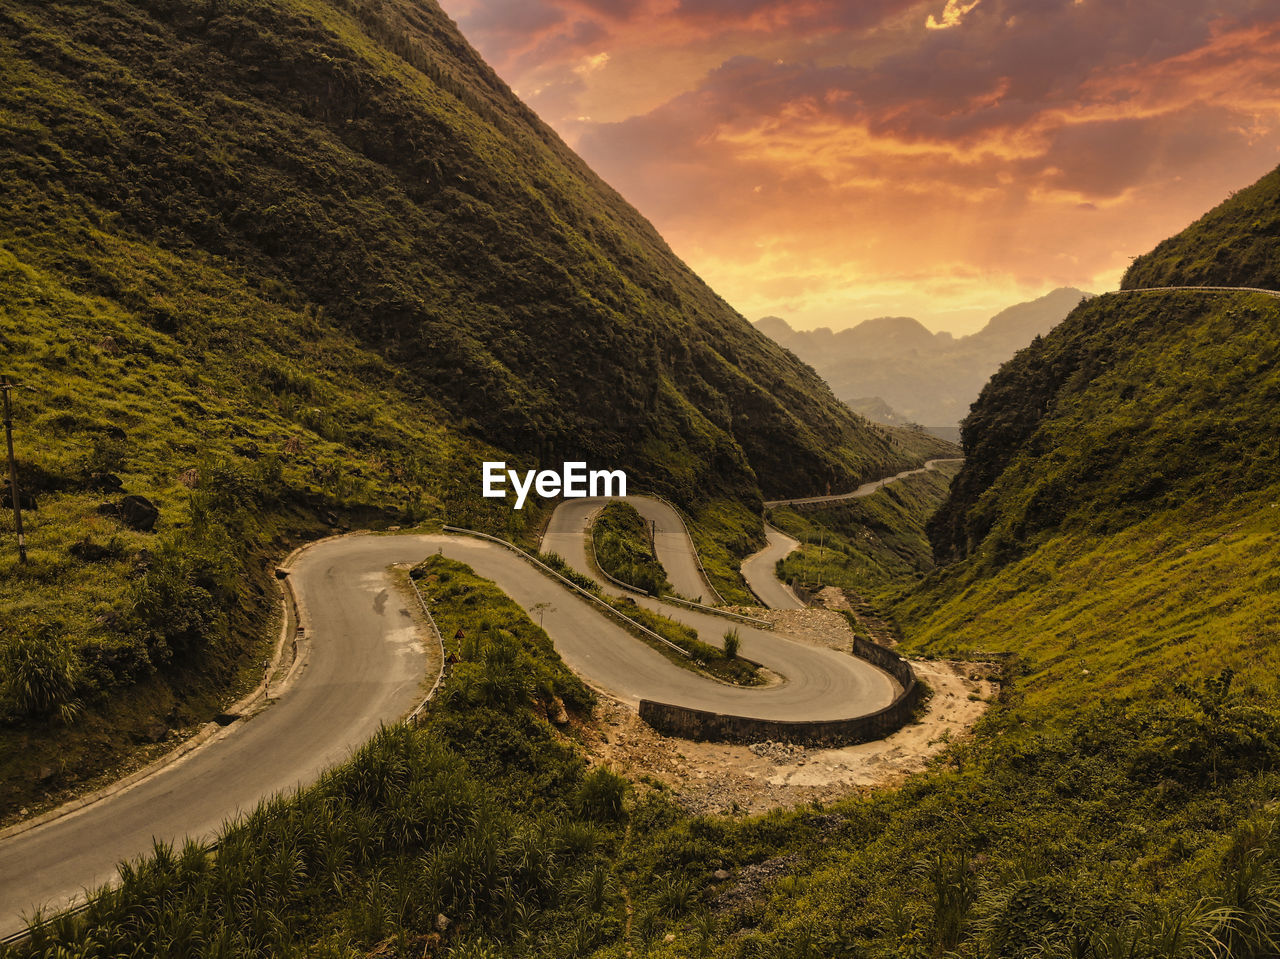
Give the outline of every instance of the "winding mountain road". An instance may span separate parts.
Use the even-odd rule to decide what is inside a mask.
[[[776,573],[776,564],[801,545],[798,541],[766,522],[765,529],[767,544],[763,549],[744,560],[741,567],[742,575],[753,592],[767,607],[777,609],[795,609],[804,606],[788,586],[779,580]],[[869,496],[891,483],[934,469],[941,463],[962,462],[962,458],[938,458],[928,461],[920,468],[901,472],[895,476],[863,484],[853,491],[840,494],[784,500],[766,501],[765,507],[810,504],[829,504]]]
[[[779,579],[776,571],[777,563],[800,546],[800,542],[766,522],[764,526],[767,542],[766,546],[743,561],[741,568],[742,575],[751,590],[764,605],[772,609],[798,609],[804,606],[788,585]]]
[[[1173,286],[1169,287],[1139,288],[1125,289],[1099,294],[1101,296],[1143,293],[1182,292],[1239,293],[1261,294],[1274,298],[1280,298],[1280,291],[1260,288],[1231,287],[1219,286]]]
[[[765,508],[793,505],[818,504],[833,503],[868,496],[889,484],[928,471],[935,470],[940,463],[963,462],[962,456],[952,458],[937,458],[927,461],[922,467],[901,472],[893,476],[863,484],[853,491],[844,493],[769,501],[764,502]]]
[[[802,643],[771,631],[728,621],[724,617],[605,584],[606,591],[625,596],[647,608],[696,629],[702,642],[721,647],[724,633],[731,627],[739,633],[741,654],[784,678],[780,684],[761,688],[741,688],[715,682],[673,664],[654,652],[670,669],[660,685],[652,687],[641,697],[707,710],[766,719],[808,720],[848,718],[873,711],[891,702],[895,689],[887,675],[846,653]],[[578,571],[596,577],[593,563],[588,558],[588,529],[593,516],[610,499],[590,498],[564,501],[554,512],[542,539],[543,552],[556,552]],[[625,499],[646,519],[673,530],[679,519],[669,505],[647,496],[630,496]],[[686,589],[694,584],[687,569],[679,575]],[[677,590],[682,591],[668,568],[669,577]],[[624,655],[634,668],[633,653]],[[686,538],[685,553],[693,548]],[[660,552],[658,558],[666,564],[666,556]],[[552,635],[559,650],[561,640]]]
[[[648,697],[709,710],[777,719],[838,719],[876,710],[890,702],[895,688],[887,676],[855,658],[740,625],[743,653],[784,677],[777,685],[753,689],[728,686],[676,665],[602,614],[600,609],[514,552],[496,544],[460,535],[354,535],[317,543],[301,553],[289,574],[308,626],[309,651],[299,673],[267,711],[234,724],[205,745],[125,790],[0,841],[0,936],[17,932],[36,905],[62,906],[84,891],[114,880],[117,862],[146,854],[155,840],[210,839],[223,822],[252,809],[260,800],[314,781],[323,769],[343,761],[384,723],[404,716],[421,697],[428,659],[407,601],[390,583],[389,566],[416,563],[437,552],[468,564],[526,609],[543,602],[542,623],[567,665],[596,686],[631,704]],[[664,527],[662,554],[686,591],[706,582],[675,531],[671,508],[653,499],[636,504]],[[585,513],[563,507],[553,516],[548,545],[585,570]],[[718,643],[728,623],[722,617],[641,597],[636,600],[695,627],[706,641]]]

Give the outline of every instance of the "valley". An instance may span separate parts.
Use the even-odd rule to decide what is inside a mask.
[[[778,678],[773,688],[736,690],[673,666],[512,548],[460,535],[398,534],[334,537],[298,551],[285,566],[298,613],[295,640],[305,644],[296,668],[277,684],[269,708],[249,714],[174,763],[163,764],[129,788],[6,830],[0,839],[2,935],[22,929],[19,917],[47,904],[59,908],[82,891],[114,882],[115,863],[145,854],[154,842],[211,841],[223,823],[245,814],[274,795],[305,786],[419,701],[428,661],[441,671],[443,662],[429,650],[432,630],[407,592],[396,587],[387,570],[416,564],[427,555],[446,556],[491,581],[524,609],[535,610],[560,659],[599,693],[632,712],[643,697],[663,697],[694,708],[793,720],[841,718],[873,711],[889,700],[891,679],[843,650],[737,624],[743,655],[763,664]],[[707,585],[682,520],[667,503],[635,496],[628,500],[658,527],[659,553],[685,591],[703,594]],[[607,499],[564,501],[553,513],[540,551],[562,555],[571,568],[590,576],[593,566],[586,553],[588,519]],[[694,628],[710,643],[732,620],[637,596],[638,602]],[[48,864],[34,871],[19,867],[24,863]]]
[[[497,959],[1265,959],[1280,946],[1280,169],[1221,192],[1183,143],[1224,106],[1204,65],[1230,63],[1231,88],[1270,35],[1239,10],[1149,23],[1109,9],[1139,50],[1097,49],[1070,29],[1098,11],[949,3],[867,22],[868,66],[836,65],[824,4],[753,8],[729,60],[623,55],[636,27],[620,4],[507,7],[478,37],[520,40],[502,75],[563,46],[567,60],[517,95],[434,0],[12,0],[0,6],[0,372],[12,386],[13,466],[0,523],[0,957],[152,956]],[[679,256],[691,234],[666,236],[576,153],[609,141],[685,216],[769,226],[737,236],[728,281],[752,272],[780,314],[839,316],[833,296],[899,313],[913,302],[992,320],[961,338],[891,315],[838,331],[749,322]],[[1008,118],[1056,86],[1073,55],[1087,62],[1085,149]],[[1159,91],[1198,90],[1196,124],[1157,136],[1160,157],[1138,150],[1162,112],[1141,52],[1177,49],[1170,27],[1207,36],[1197,56],[1162,53]],[[875,257],[918,204],[932,212],[910,241],[910,268],[878,285],[828,252],[849,232]],[[1014,52],[1048,71],[1027,81],[1009,60],[962,57],[984,30],[1011,40],[1047,16],[1039,42]],[[799,189],[817,206],[808,258],[782,249],[784,198]],[[725,18],[745,13],[680,5],[662,14],[662,49]],[[1243,82],[1233,156],[1268,142],[1263,96]],[[915,192],[892,192],[890,167],[846,168],[847,155],[893,140]],[[555,128],[542,117],[617,76],[627,94]],[[874,218],[846,222],[836,201],[853,190],[885,197]],[[991,315],[996,292],[1037,286],[1055,292]],[[798,29],[815,77],[771,52]],[[862,114],[881,86],[903,97],[873,121]],[[681,179],[712,154],[714,190]],[[665,104],[650,79],[674,84],[707,75]],[[930,60],[884,52],[918,34]],[[1000,82],[967,86],[969,75],[993,64]],[[1032,169],[1042,139],[1055,165]],[[642,167],[655,142],[668,166]],[[962,157],[964,184],[941,175]]]

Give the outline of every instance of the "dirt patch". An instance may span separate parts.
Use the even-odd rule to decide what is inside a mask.
[[[642,722],[630,707],[602,699],[595,722],[579,731],[592,760],[605,763],[636,781],[648,777],[669,787],[684,807],[696,813],[761,812],[773,807],[831,801],[848,795],[893,784],[924,768],[927,760],[970,729],[995,695],[996,687],[990,678],[997,671],[991,664],[942,661],[912,661],[918,676],[934,690],[922,719],[881,741],[834,749],[812,749],[784,743],[759,743],[745,746],[697,742],[664,737]],[[853,635],[843,616],[829,610],[811,608],[800,610],[751,610],[753,615],[769,617],[780,631],[803,641],[848,650]]]

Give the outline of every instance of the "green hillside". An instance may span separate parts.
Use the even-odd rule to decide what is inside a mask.
[[[760,817],[692,815],[652,779],[626,785],[601,772],[585,777],[575,750],[549,730],[543,684],[574,691],[529,617],[452,564],[430,563],[424,571],[447,633],[467,625],[456,671],[425,732],[388,735],[323,784],[229,831],[227,854],[161,854],[79,921],[56,928],[17,953],[111,956],[130,946],[208,954],[672,957],[949,957],[953,959],[1209,959],[1275,956],[1280,935],[1280,499],[1274,419],[1280,339],[1280,301],[1254,294],[1109,295],[1089,302],[1004,367],[965,421],[966,462],[932,534],[942,566],[913,584],[923,542],[909,533],[865,556],[902,559],[871,566],[842,548],[832,568],[889,601],[894,577],[903,589],[891,609],[908,653],[994,660],[1004,686],[979,727],[899,787]],[[866,520],[912,513],[938,489],[918,488],[858,504]],[[452,781],[464,811],[444,802],[416,782]],[[849,507],[828,521],[848,538],[858,534]],[[339,825],[326,833],[315,810],[331,810]],[[824,510],[778,518],[814,525]],[[531,857],[531,843],[556,858]]]
[[[64,277],[76,292],[105,298],[178,343],[204,347],[235,308],[158,274],[120,278],[104,239],[144,244],[290,309],[307,311],[323,329],[341,332],[403,373],[410,394],[439,404],[461,428],[500,447],[548,461],[581,456],[631,468],[684,499],[707,487],[741,494],[799,492],[877,471],[898,457],[797,360],[754,331],[678,261],[649,224],[586,168],[490,71],[432,2],[119,2],[14,3],[0,12],[0,48],[7,80],[3,93],[5,242],[22,261]]]
[[[1274,485],[1280,460],[1280,439],[1273,428],[1273,413],[1280,398],[1280,301],[1260,294],[1176,293],[1101,296],[1076,309],[1057,331],[1004,366],[990,381],[963,427],[966,461],[948,501],[931,525],[938,558],[957,560],[980,550],[988,562],[998,564],[1035,546],[1044,536],[1078,528],[1097,534],[1113,532],[1158,512],[1192,504],[1211,511]]]
[[[31,563],[17,565],[10,512],[0,510],[0,783],[0,816],[57,799],[139,748],[146,752],[210,717],[234,690],[251,687],[274,629],[270,566],[300,540],[338,530],[448,520],[527,541],[545,514],[537,503],[519,513],[479,497],[482,459],[555,464],[568,457],[628,471],[635,485],[664,492],[690,510],[713,555],[747,552],[761,536],[756,506],[764,495],[803,494],[893,471],[922,458],[916,439],[873,428],[839,404],[811,370],[750,327],[676,259],[650,225],[584,166],[490,71],[432,2],[40,2],[0,5],[0,372],[13,377],[18,454]],[[142,497],[159,509],[154,524],[121,522],[125,497]]]
[[[1280,289],[1280,198],[1280,172],[1279,168],[1247,188],[1239,191],[1179,234],[1161,243],[1148,254],[1138,257],[1127,272],[1122,284],[1123,289],[1187,285],[1216,285]]]

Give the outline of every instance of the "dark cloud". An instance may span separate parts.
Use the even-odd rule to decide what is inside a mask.
[[[740,306],[743,297],[801,304],[822,295],[851,297],[859,284],[889,292],[929,287],[936,296],[956,297],[985,283],[1093,285],[1098,276],[1116,277],[1130,255],[1141,251],[1280,160],[1280,11],[1275,0],[984,0],[957,0],[949,17],[947,0],[526,0],[473,0],[462,27],[546,118],[558,123],[588,161],[663,230],[676,247]],[[650,84],[661,96],[629,100],[644,82],[647,56],[684,68],[677,85]],[[586,103],[623,103],[609,123],[578,120]],[[589,59],[608,53],[609,67],[592,73]],[[952,26],[926,30],[929,15]]]

